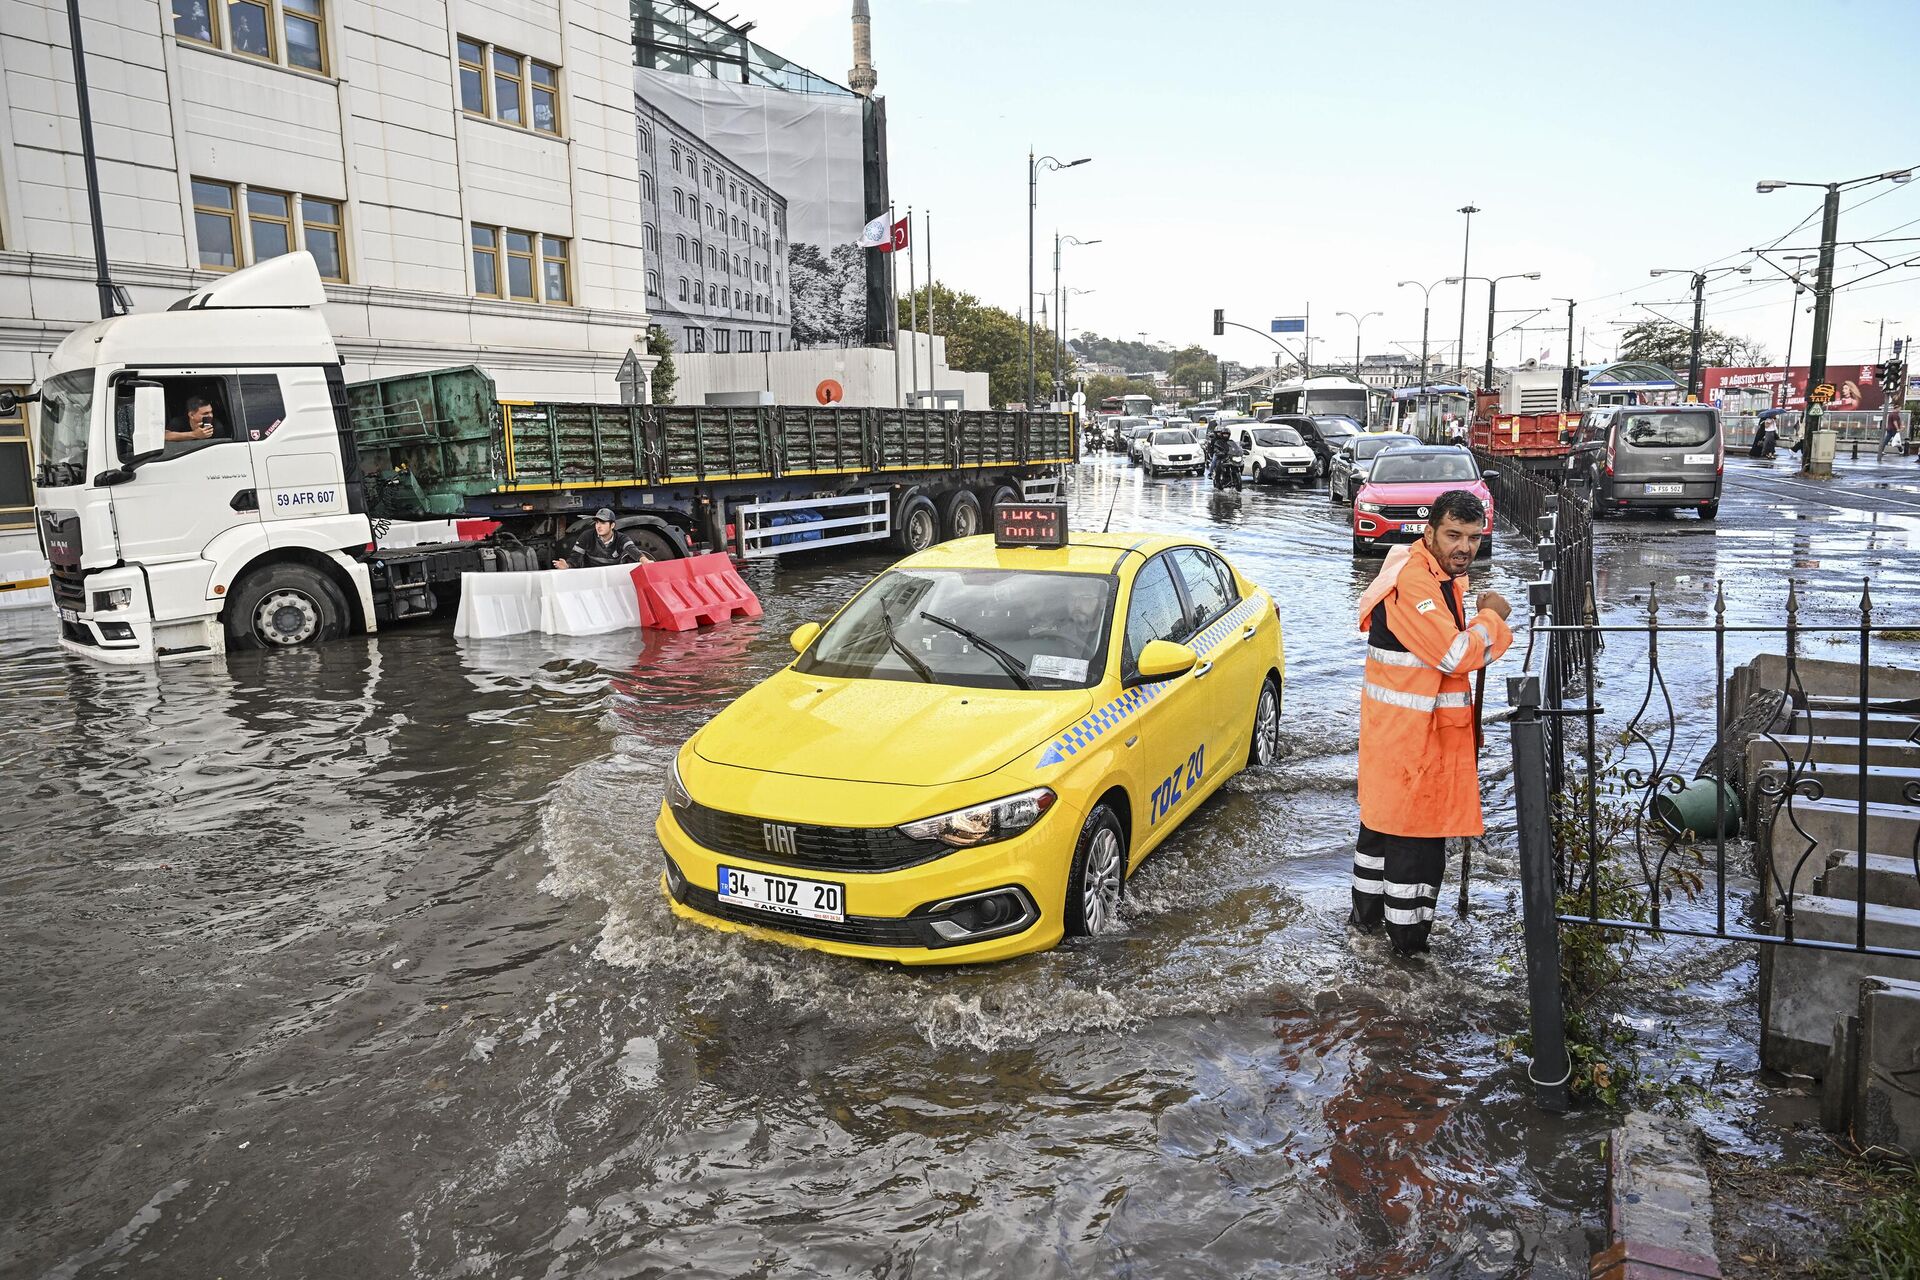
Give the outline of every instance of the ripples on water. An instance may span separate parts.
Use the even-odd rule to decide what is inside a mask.
[[[1580,1274],[1598,1185],[1592,1145],[1606,1118],[1543,1119],[1496,1045],[1524,1022],[1524,994],[1507,966],[1516,910],[1500,826],[1477,858],[1473,917],[1443,920],[1431,959],[1410,969],[1342,928],[1353,823],[1355,687],[1363,643],[1349,614],[1374,565],[1355,565],[1325,492],[1223,495],[1103,462],[1081,470],[1073,522],[1096,528],[1118,489],[1114,526],[1202,532],[1282,599],[1289,641],[1285,757],[1274,770],[1237,777],[1135,875],[1119,932],[981,970],[907,971],[786,948],[677,921],[662,899],[652,823],[670,755],[717,707],[788,660],[787,631],[831,612],[888,557],[814,558],[750,570],[767,617],[692,634],[461,643],[430,627],[298,654],[148,672],[102,669],[58,659],[42,621],[4,623],[6,862],[13,967],[0,980],[14,1109],[5,1136],[21,1176],[0,1192],[0,1271],[61,1274],[917,1276]],[[1504,548],[1490,573],[1507,589],[1528,566]]]

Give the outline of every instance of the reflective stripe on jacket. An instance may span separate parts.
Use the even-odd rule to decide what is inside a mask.
[[[1391,556],[1373,587],[1363,597],[1359,624],[1369,639],[1362,694],[1358,783],[1361,819],[1367,828],[1386,834],[1417,837],[1480,835],[1484,832],[1474,736],[1470,674],[1502,656],[1512,642],[1512,631],[1498,615],[1486,610],[1465,616],[1466,577],[1449,579],[1422,543],[1415,543],[1405,556]]]

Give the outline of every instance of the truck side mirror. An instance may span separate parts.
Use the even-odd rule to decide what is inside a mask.
[[[161,452],[165,446],[165,410],[164,389],[159,383],[144,383],[135,385],[132,442],[133,457],[140,457]]]

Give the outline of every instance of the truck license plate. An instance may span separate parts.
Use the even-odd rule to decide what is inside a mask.
[[[1646,483],[1644,487],[1644,493],[1649,496],[1662,495],[1680,495],[1683,490],[1683,485],[1678,483]]]
[[[754,871],[721,866],[717,869],[718,897],[721,902],[770,913],[833,922],[844,922],[844,887],[839,884],[772,875]]]
[[[63,607],[59,607],[57,612],[61,620],[72,623],[77,623],[79,620],[79,615],[77,611]]]

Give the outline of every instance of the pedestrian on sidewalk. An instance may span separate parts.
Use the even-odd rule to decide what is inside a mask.
[[[1882,461],[1890,445],[1900,438],[1901,432],[1900,410],[1889,409],[1886,416],[1883,437],[1876,455],[1876,463]]]
[[[1493,590],[1480,593],[1473,616],[1466,615],[1467,575],[1482,541],[1488,510],[1474,494],[1453,489],[1435,500],[1421,542],[1395,548],[1360,602],[1358,626],[1369,638],[1362,692],[1358,780],[1360,823],[1352,875],[1351,925],[1371,933],[1384,921],[1392,948],[1402,956],[1425,952],[1445,866],[1446,837],[1482,835],[1484,827],[1479,786],[1477,714],[1469,676],[1502,656],[1512,642],[1508,602]]]

